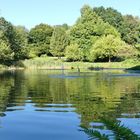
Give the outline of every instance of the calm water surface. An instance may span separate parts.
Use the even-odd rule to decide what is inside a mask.
[[[81,131],[79,131],[81,125],[88,127],[92,127],[98,130],[102,133],[110,134],[110,130],[107,130],[103,123],[99,119],[105,115],[109,115],[109,119],[113,117],[118,119],[126,126],[130,128],[135,132],[140,135],[140,74],[120,71],[101,71],[83,72],[79,73],[72,71],[49,71],[45,70],[31,71],[27,70],[25,71],[10,71],[0,72],[0,139],[3,140],[87,140],[88,136]]]

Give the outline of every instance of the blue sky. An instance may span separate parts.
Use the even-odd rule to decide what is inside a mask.
[[[102,6],[107,7],[112,7],[120,11],[121,13],[126,14],[130,14],[140,16],[140,0],[0,0],[0,16],[4,17],[15,25],[23,25],[27,27],[29,29],[40,23],[46,23],[52,25],[56,25],[60,24],[67,23],[70,25],[72,25],[80,15],[80,9],[84,4],[88,4],[92,7]]]

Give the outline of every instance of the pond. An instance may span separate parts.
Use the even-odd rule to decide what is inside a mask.
[[[113,117],[121,121],[121,123],[128,127],[137,134],[140,135],[140,75],[139,73],[119,71],[88,71],[79,73],[75,71],[41,70],[21,70],[19,71],[1,71],[0,74],[0,139],[3,140],[73,140],[87,140],[88,136],[81,130],[80,132],[81,126],[92,127],[104,133],[110,133],[110,130],[107,129],[101,121],[100,118],[104,116],[104,115],[108,115],[108,119]]]

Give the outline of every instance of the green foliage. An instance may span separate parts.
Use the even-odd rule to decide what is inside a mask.
[[[112,8],[107,8],[105,9],[102,5],[101,7],[97,7],[93,8],[93,11],[103,19],[103,21],[107,22],[111,25],[117,29],[118,29],[119,32],[121,32],[120,26],[121,27],[123,21],[123,17],[121,13],[120,13],[116,10]]]
[[[70,27],[65,23],[61,25],[62,28],[66,30],[68,30]]]
[[[68,39],[66,34],[66,30],[64,29],[67,27],[56,26],[54,29],[50,42],[50,53],[54,56],[55,56],[59,57],[64,56],[64,51],[66,47],[68,44]]]
[[[139,57],[139,51],[137,49],[130,45],[127,45],[126,43],[122,46],[124,47],[121,47],[118,51],[118,57],[119,57],[123,60],[131,59],[135,59]]]
[[[81,62],[83,61],[74,62],[76,61],[72,62],[67,62],[66,59],[68,58],[64,57],[61,57],[61,59],[58,59],[58,57],[50,57],[46,56],[36,57],[34,59],[34,55],[36,54],[30,54],[33,55],[33,58],[26,60],[23,61],[23,62],[27,69],[28,68],[30,69],[31,67],[37,69],[52,69],[50,68],[57,69],[62,69],[62,65],[64,69],[69,69],[73,68],[77,70],[77,66],[78,67],[82,70],[85,70],[89,68],[99,70],[99,69],[101,70],[105,68],[105,69],[108,68],[123,68],[125,69],[133,67],[137,65],[140,65],[140,64],[139,60],[135,59],[128,60],[128,59],[124,61],[120,62],[109,62],[111,63],[105,62],[107,63],[100,62],[96,63],[90,62]]]
[[[117,57],[115,58],[120,57],[121,57],[125,56],[127,51],[130,49],[128,49],[129,47],[124,43],[126,42],[120,41],[122,40],[118,37],[116,37],[112,35],[106,35],[108,36],[104,36],[97,40],[91,49],[90,60],[94,61],[95,60],[99,59],[103,60],[104,59],[108,59],[109,63],[110,62],[112,58]],[[124,52],[121,52],[122,51]]]
[[[107,128],[111,129],[114,133],[116,137],[116,139],[120,139],[133,140],[140,140],[140,137],[133,132],[132,130],[127,127],[124,127],[126,126],[119,124],[121,123],[115,120],[111,120],[105,119],[104,118],[102,119],[104,123],[107,127]]]
[[[125,15],[127,16],[123,16],[124,21],[121,28],[122,34],[122,39],[128,43],[128,44],[135,45],[139,43],[140,43],[140,35],[139,37],[140,31],[140,20],[138,18],[134,17],[131,15]]]
[[[109,130],[112,130],[115,135],[115,140],[140,140],[140,137],[133,132],[132,130],[127,127],[124,127],[126,126],[119,124],[121,123],[115,120],[110,120],[102,118],[103,123],[104,123]],[[95,138],[99,140],[109,140],[109,135],[101,134],[99,131],[91,129],[84,127],[82,127],[82,131],[83,131],[88,135],[90,140],[95,139]]]
[[[87,127],[82,127],[82,131],[83,131],[88,135],[89,139],[90,140],[95,140],[93,139],[102,140],[109,140],[109,137],[107,135],[103,134],[102,134],[96,130],[85,128]]]
[[[38,25],[31,29],[29,33],[28,39],[28,43],[31,44],[35,44],[33,45],[35,48],[38,56],[39,56],[43,54],[48,54],[49,52],[50,44],[50,40],[53,32],[53,28],[50,26],[46,24],[41,24],[39,25]]]
[[[4,41],[0,39],[0,62],[5,64],[6,63],[7,63],[11,60],[13,60],[14,54],[11,49],[9,45],[9,44]]]
[[[139,52],[140,50],[140,43],[138,44],[136,44],[135,47]]]
[[[84,59],[84,55],[83,52],[80,47],[76,44],[72,44],[68,46],[67,46],[65,55],[67,59],[67,60],[72,61],[79,61]]]
[[[15,47],[14,38],[14,32],[12,24],[8,22],[3,18],[1,16],[0,21],[0,62],[4,64],[8,64],[9,66],[10,61],[13,61],[15,57],[15,52],[14,50],[16,46]]]
[[[5,63],[8,60],[11,64],[23,59],[30,58],[39,57],[43,55],[47,55],[57,57],[61,57],[66,56],[67,60],[70,61],[122,61],[122,60],[138,58],[140,57],[140,19],[131,15],[124,16],[116,10],[112,8],[97,7],[93,8],[85,4],[81,9],[81,15],[73,26],[68,26],[67,24],[59,25],[52,27],[46,24],[42,24],[37,25],[29,31],[25,27],[19,26],[13,26],[10,22],[6,21],[3,17],[0,17],[0,38],[1,42],[0,46],[1,56],[1,63]]]
[[[36,44],[28,44],[26,47],[28,53],[28,57],[31,59],[32,58],[34,58],[38,56],[38,47],[37,49]]]
[[[70,35],[70,41],[73,45],[73,43],[77,43],[83,52],[85,61],[86,60],[88,60],[89,50],[95,42],[100,36],[105,35],[111,34],[115,36],[119,36],[119,34],[114,27],[110,26],[108,23],[104,23],[102,19],[94,12],[93,11],[89,6],[85,5],[81,10],[81,16],[73,27],[72,26],[69,33]]]
[[[100,16],[103,20],[103,21],[107,22],[114,27],[120,32],[122,40],[123,40],[127,43],[133,45],[140,43],[140,35],[139,37],[140,31],[140,22],[139,18],[135,17],[131,16],[133,15],[128,15],[124,16],[116,10],[112,8],[106,8],[106,9],[103,7],[96,7],[92,9],[94,10],[93,11]]]
[[[12,24],[4,19],[2,16],[0,19],[0,39],[1,39],[9,43],[10,46],[13,50],[14,46],[13,47],[14,44],[14,32]]]
[[[28,57],[27,44],[28,43],[27,40],[28,42],[27,38],[28,34],[28,30],[24,27],[20,26],[15,26],[14,29],[15,35],[14,39],[15,37],[15,43],[17,47],[16,46],[15,53],[16,59],[20,60],[23,59],[27,58]]]
[[[26,33],[25,34],[25,29],[20,27],[21,28],[17,27],[14,27],[11,23],[7,21],[3,18],[0,18],[0,39],[6,43],[7,45],[8,43],[9,48],[9,52],[13,51],[12,52],[12,60],[15,61],[19,60],[24,58],[26,54],[25,55],[25,50],[22,48],[25,47],[25,40],[27,40],[27,35],[25,35]],[[9,61],[11,60],[11,54],[10,57],[8,54],[7,58],[7,60],[9,56]]]

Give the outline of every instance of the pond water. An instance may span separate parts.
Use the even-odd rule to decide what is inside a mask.
[[[104,133],[110,133],[101,121],[100,118],[105,115],[109,115],[108,119],[114,117],[121,121],[121,123],[133,130],[136,134],[140,135],[140,74],[120,71],[93,71],[83,72],[79,73],[75,71],[65,71],[31,70],[27,70],[23,71],[1,71],[0,74],[0,139],[3,140],[87,140],[88,136],[84,132],[80,131],[81,127],[80,126],[92,127]]]

